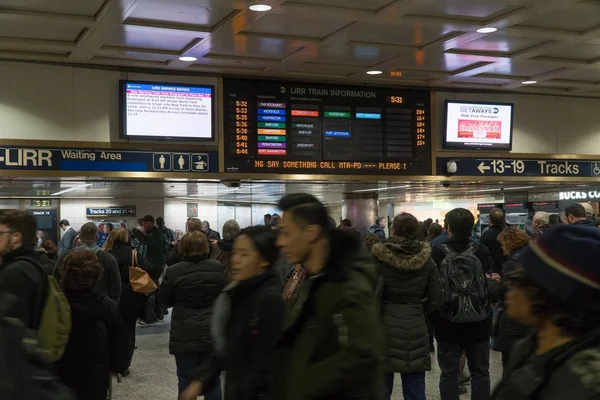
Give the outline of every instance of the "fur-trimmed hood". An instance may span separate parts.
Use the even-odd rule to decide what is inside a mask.
[[[379,261],[399,269],[408,270],[417,270],[421,268],[428,262],[431,257],[431,248],[428,243],[411,240],[399,237],[391,237],[384,242],[375,244],[371,249],[373,256]]]

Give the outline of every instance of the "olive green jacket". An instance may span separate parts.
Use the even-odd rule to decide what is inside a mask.
[[[297,296],[289,303],[284,322],[284,328],[278,344],[272,395],[272,400],[314,400],[318,399],[339,400],[380,400],[383,386],[383,376],[380,357],[379,312],[374,295],[377,271],[369,255],[353,253],[351,246],[338,244],[336,247],[343,251],[333,251],[327,266],[322,274],[310,277],[303,284]]]

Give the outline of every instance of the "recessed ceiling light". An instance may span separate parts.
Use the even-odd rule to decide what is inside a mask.
[[[477,30],[478,34],[479,33],[485,34],[492,33],[497,31],[497,28],[493,27],[484,27]]]
[[[527,80],[522,82],[523,85],[530,85],[535,84],[538,82],[535,80]]]
[[[179,57],[180,62],[181,61],[188,62],[192,62],[197,61],[197,58],[192,56],[181,56],[183,57]]]
[[[272,6],[265,4],[254,4],[249,7],[250,10],[258,12],[266,12],[271,10],[272,8]]]
[[[365,72],[369,75],[379,75],[383,73],[383,71],[379,70],[372,70]]]

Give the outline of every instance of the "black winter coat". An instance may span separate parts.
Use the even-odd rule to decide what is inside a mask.
[[[122,315],[138,315],[146,302],[146,295],[134,292],[131,286],[129,278],[129,269],[132,264],[132,256],[133,250],[130,244],[121,242],[115,242],[114,247],[108,252],[116,259],[121,277],[121,294],[119,302],[119,308]]]
[[[498,318],[498,325],[493,349],[497,351],[504,352],[509,351],[516,342],[531,334],[531,330],[527,327],[507,317],[504,307],[504,300],[500,305],[500,312]],[[501,276],[502,280],[505,281],[508,275],[516,270],[520,251],[520,250],[507,257],[507,261],[503,264]]]
[[[209,392],[214,388],[221,371],[225,371],[227,375],[225,383],[224,400],[256,400],[265,398],[273,372],[272,364],[276,339],[281,331],[284,306],[280,279],[272,270],[259,276],[243,281],[229,284],[215,305],[215,323],[213,329],[215,337],[215,351],[198,373],[198,378],[203,384],[204,391]]]
[[[128,338],[118,312],[117,304],[107,297],[92,290],[83,291],[64,291],[71,307],[72,329],[63,358],[56,363],[57,369],[62,382],[74,389],[77,400],[106,400],[110,373],[121,373],[127,368],[129,353]]]
[[[503,250],[500,244],[497,239],[499,234],[507,227],[505,226],[491,226],[489,229],[482,233],[480,243],[484,245],[489,249],[490,255],[492,262],[491,268],[491,272],[500,273],[502,265],[506,259],[504,255]]]
[[[438,309],[443,303],[442,287],[438,270],[431,258],[431,250],[429,244],[392,236],[386,242],[375,244],[371,250],[375,258],[379,263],[379,279],[383,281],[383,287],[378,295],[381,300],[382,332],[384,339],[384,372],[407,373],[431,371],[430,344],[426,319],[426,315]]]
[[[164,270],[166,257],[165,252],[165,248],[168,244],[166,239],[156,226],[145,232],[135,229],[132,232],[134,236],[140,243],[139,248],[142,266],[151,276],[160,276]]]
[[[220,262],[204,258],[190,259],[185,259],[167,269],[159,290],[158,296],[163,305],[167,307],[173,307],[171,325],[169,348],[170,353],[175,355],[208,354],[212,352],[213,347],[210,330],[210,323],[213,304],[225,285],[225,279]]]
[[[560,346],[540,355],[536,354],[535,336],[530,336],[517,343],[513,349],[502,380],[496,387],[492,396],[492,400],[600,400],[600,331],[596,331]]]

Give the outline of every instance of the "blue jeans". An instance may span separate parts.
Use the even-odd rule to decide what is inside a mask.
[[[197,368],[202,365],[205,356],[201,355],[175,355],[176,364],[178,381],[178,389],[180,394],[186,389],[193,379],[193,375]],[[204,400],[222,400],[221,386],[220,379],[218,377],[216,387],[211,391],[204,394]]]
[[[419,372],[415,373],[401,373],[404,400],[426,400],[425,389],[425,372]],[[391,400],[392,393],[393,391],[394,373],[384,373],[385,389],[385,400]]]
[[[491,390],[489,370],[489,341],[485,340],[477,343],[456,343],[438,342],[438,362],[441,370],[440,385],[440,390],[441,400],[459,400],[459,366],[462,353],[465,352],[467,357],[468,366],[471,376],[471,400],[489,400],[491,396]]]

